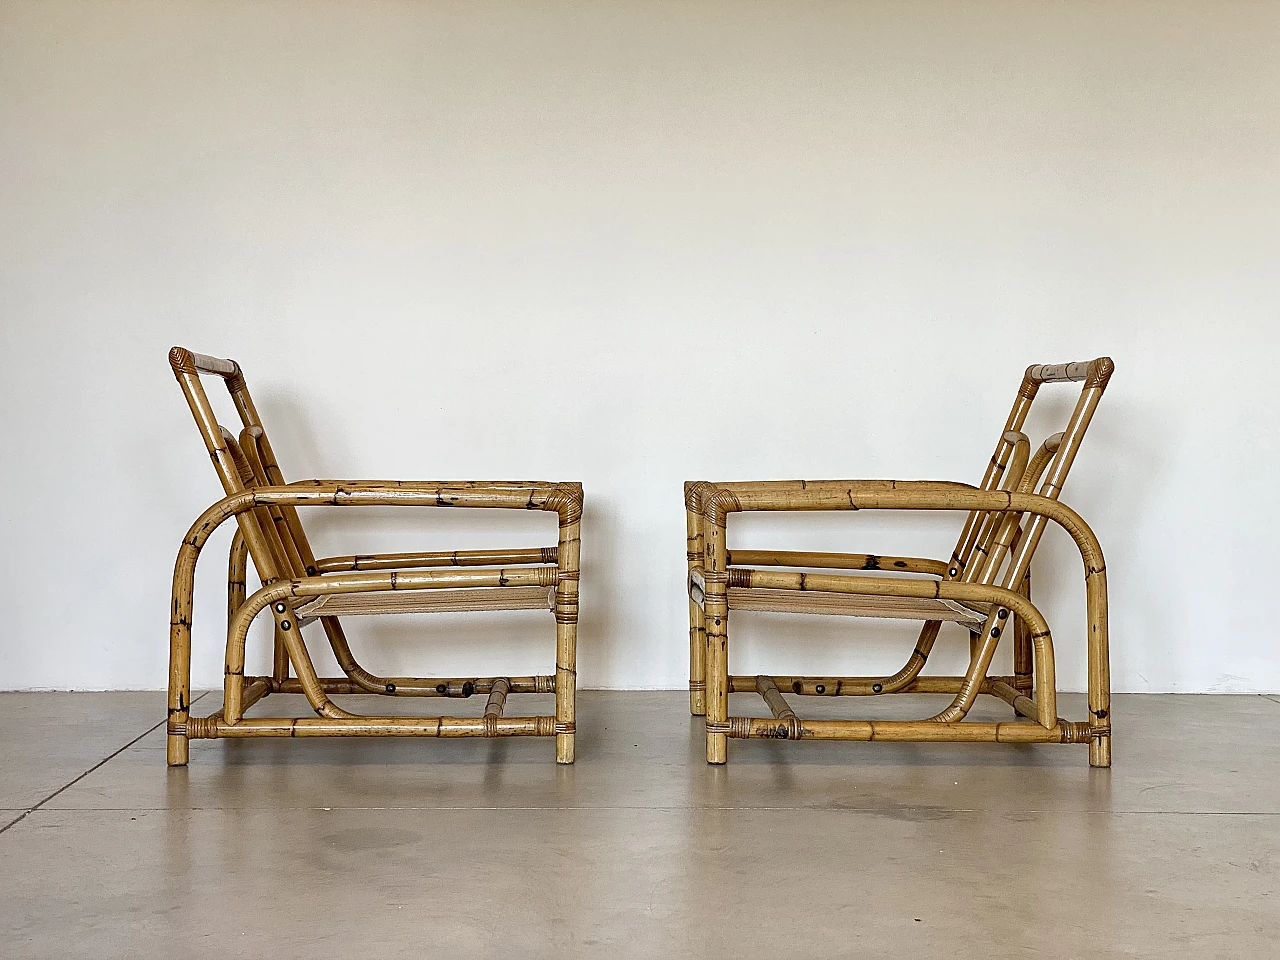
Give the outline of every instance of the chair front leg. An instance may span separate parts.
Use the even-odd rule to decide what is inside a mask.
[[[580,562],[580,526],[581,508],[579,504],[576,509],[566,509],[561,511],[557,555],[557,582],[555,598],[556,647],[555,721],[557,763],[572,764],[575,758],[576,710],[576,656]]]
[[[706,714],[706,636],[705,619],[702,608],[690,597],[688,601],[689,613],[689,702],[691,715],[701,716]],[[687,568],[689,572],[702,564],[704,551],[700,494],[705,485],[704,481],[685,483],[685,493],[687,532]],[[690,585],[686,582],[686,595]]]
[[[189,758],[189,743],[187,729],[190,718],[190,670],[194,575],[200,546],[192,543],[190,537],[182,543],[175,566],[171,598],[170,649],[167,709],[167,762],[169,766],[185,766]]]
[[[1089,637],[1088,652],[1089,720],[1095,732],[1089,748],[1090,766],[1104,768],[1111,767],[1111,741],[1108,600],[1105,566],[1100,563],[1091,569],[1086,560],[1086,594]]]
[[[706,758],[708,763],[723,764],[727,759],[729,673],[728,658],[728,618],[727,592],[728,582],[725,519],[704,517],[705,557],[704,577],[705,581],[704,618],[706,642]]]

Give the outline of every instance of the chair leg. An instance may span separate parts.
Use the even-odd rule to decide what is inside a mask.
[[[1089,747],[1090,765],[1094,767],[1111,767],[1111,734],[1108,612],[1107,586],[1105,568],[1100,566],[1095,569],[1088,569],[1086,575],[1086,593],[1088,612],[1089,646],[1088,694],[1089,702],[1089,719],[1095,733]]]
[[[575,759],[576,711],[576,653],[578,610],[578,590],[580,563],[580,519],[575,517],[566,523],[562,514],[559,536],[557,559],[558,567],[555,605],[556,643],[555,724],[557,764],[572,764]]]
[[[1014,662],[1013,669],[1016,687],[1021,693],[1030,696],[1034,683],[1034,660],[1031,633],[1021,617],[1015,617],[1014,630]],[[1031,576],[1029,570],[1025,576],[1019,592],[1031,601]]]
[[[190,717],[190,675],[191,629],[193,602],[193,578],[195,563],[195,552],[184,545],[175,574],[171,603],[170,652],[167,710],[167,763],[171,766],[185,766],[189,758],[189,740],[186,732]],[[184,563],[190,552],[189,563]]]
[[[707,643],[705,619],[702,609],[690,598],[689,605],[690,675],[689,708],[692,716],[704,716],[706,712],[706,655]]]
[[[691,715],[701,716],[706,714],[706,645],[705,620],[702,609],[689,598],[689,637],[690,649],[689,672],[689,702]],[[689,482],[685,486],[687,531],[687,564],[689,571],[702,564],[704,549],[700,508],[697,504],[697,494],[701,484]],[[686,582],[686,594],[690,587]]]
[[[706,701],[706,758],[708,763],[722,764],[727,761],[728,705],[729,686],[728,657],[727,555],[724,525],[704,519],[704,533],[706,540],[705,596],[706,674],[707,678]]]

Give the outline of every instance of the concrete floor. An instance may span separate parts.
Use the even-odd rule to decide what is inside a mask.
[[[1280,697],[1121,696],[1115,702],[1115,768],[1089,770],[1085,747],[730,742],[730,765],[711,769],[702,760],[701,724],[687,716],[684,693],[581,693],[578,764],[557,768],[550,740],[196,741],[188,769],[166,770],[160,694],[0,694],[0,955],[6,958],[447,957],[807,958],[889,954],[906,957],[1085,957],[1276,958],[1280,946]],[[805,700],[806,716],[918,714],[926,705],[899,697],[896,702]],[[275,697],[254,712],[302,707],[301,698]],[[733,711],[758,713],[759,698],[734,697]],[[458,714],[480,711],[484,698],[453,702]],[[1063,715],[1084,715],[1078,697],[1066,697]],[[213,693],[195,705],[200,715],[217,706]],[[982,715],[1006,715],[994,702]]]

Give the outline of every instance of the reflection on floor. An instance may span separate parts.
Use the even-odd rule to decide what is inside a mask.
[[[6,958],[303,957],[487,957],[800,958],[850,956],[1095,958],[1117,956],[1275,958],[1280,931],[1280,698],[1122,695],[1114,701],[1115,767],[1091,771],[1084,746],[730,742],[730,764],[712,769],[702,761],[701,721],[688,717],[684,692],[580,694],[578,764],[557,768],[552,740],[431,740],[195,741],[188,769],[164,765],[163,697],[155,693],[0,694],[0,951]],[[887,702],[805,700],[804,716],[920,715],[933,704],[906,697]],[[302,699],[275,697],[261,707],[305,712]],[[483,697],[451,704],[461,716],[482,710]],[[734,697],[735,713],[762,706],[758,697]],[[1078,697],[1064,697],[1063,716],[1084,715]],[[217,708],[217,693],[196,704],[199,714]],[[983,714],[1003,719],[1005,707],[984,703]]]

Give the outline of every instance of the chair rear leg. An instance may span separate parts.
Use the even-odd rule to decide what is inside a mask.
[[[1015,617],[1014,630],[1014,667],[1015,685],[1018,690],[1026,695],[1030,696],[1034,685],[1033,654],[1031,634],[1021,617]],[[1029,570],[1023,580],[1019,592],[1031,601],[1031,576]]]
[[[706,714],[706,636],[704,612],[690,597],[689,602],[689,701],[691,715],[701,716]],[[700,499],[701,492],[705,484],[701,482],[686,482],[685,489],[687,535],[687,567],[690,572],[703,563],[704,543]],[[686,594],[690,586],[686,581]]]

